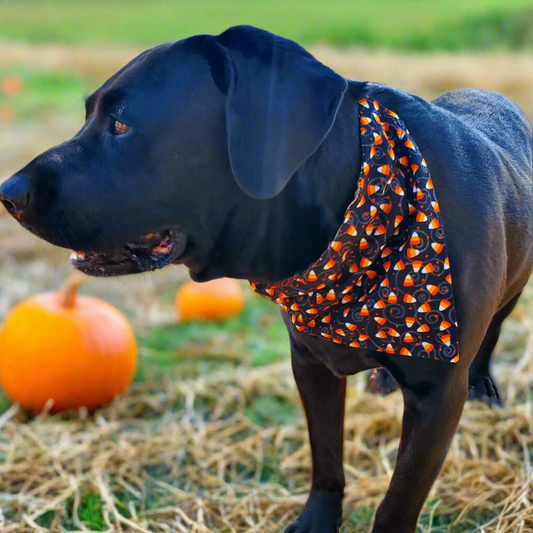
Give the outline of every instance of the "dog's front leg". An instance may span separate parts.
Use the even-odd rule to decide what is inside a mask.
[[[342,503],[344,491],[343,455],[343,432],[346,379],[337,377],[326,367],[313,361],[310,353],[307,349],[292,342],[291,350],[293,371],[306,413],[311,444],[313,473],[311,493],[303,512],[296,522],[286,529],[286,533],[335,533],[339,530],[342,519]]]
[[[404,358],[396,358],[387,368],[400,384],[404,398],[404,412],[401,443],[399,449],[397,462],[387,494],[377,511],[373,533],[414,533],[420,511],[441,468],[461,415],[468,393],[468,372],[464,365]]]

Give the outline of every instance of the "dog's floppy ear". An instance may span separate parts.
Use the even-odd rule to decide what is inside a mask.
[[[204,51],[217,87],[226,95],[226,117],[229,155],[233,173],[240,187],[249,195],[258,199],[268,199],[277,195],[286,185],[291,177],[304,161],[319,147],[331,128],[347,85],[346,80],[321,63],[296,43],[256,28],[247,26],[238,26],[229,29],[217,37],[208,37],[204,44]]]

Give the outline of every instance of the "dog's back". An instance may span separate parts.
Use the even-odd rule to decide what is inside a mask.
[[[530,177],[532,177],[532,128],[524,114],[512,101],[500,94],[492,91],[476,89],[461,89],[448,92],[433,100],[432,104],[449,111],[458,117],[466,124],[483,135],[504,151],[509,153],[512,161],[517,163],[530,171]]]

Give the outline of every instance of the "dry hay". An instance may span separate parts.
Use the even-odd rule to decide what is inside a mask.
[[[304,501],[310,477],[309,448],[303,419],[284,425],[261,427],[246,416],[245,410],[255,396],[268,395],[290,403],[299,403],[287,362],[258,369],[216,373],[187,381],[137,385],[128,396],[90,418],[86,413],[29,419],[14,406],[0,417],[0,532],[65,531],[62,524],[69,523],[77,530],[87,531],[77,512],[84,494],[97,494],[104,503],[104,517],[108,532],[275,533],[294,518]],[[533,407],[530,396],[533,385],[533,335],[520,361],[498,365],[501,384],[512,406],[493,410],[481,404],[468,404],[442,473],[429,500],[435,502],[425,512],[453,516],[459,531],[513,533],[533,531],[533,474],[531,463],[533,444]],[[381,500],[392,473],[400,434],[402,403],[398,392],[386,398],[371,395],[363,391],[363,380],[356,377],[349,390],[346,426],[347,511],[375,506]],[[38,518],[51,510],[56,514],[48,527],[38,526]],[[449,531],[428,525],[422,530],[427,533]],[[345,532],[364,532],[368,528],[352,525]],[[507,333],[524,335],[523,323]],[[476,523],[480,516],[487,516],[484,522]]]

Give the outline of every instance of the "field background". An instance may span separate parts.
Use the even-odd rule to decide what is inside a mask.
[[[29,417],[0,394],[0,533],[95,531],[123,532],[278,533],[295,517],[305,500],[310,472],[309,454],[304,421],[289,368],[287,336],[275,307],[248,292],[245,314],[222,324],[177,324],[172,302],[175,290],[188,274],[177,266],[151,276],[86,283],[84,292],[103,297],[127,313],[135,325],[141,347],[139,369],[130,394],[92,416],[82,412],[58,416]],[[363,2],[343,0],[239,0],[153,1],[127,0],[0,0],[0,84],[14,76],[24,84],[21,91],[10,97],[0,90],[0,182],[45,149],[68,138],[82,126],[83,98],[122,65],[147,46],[197,33],[215,33],[237,23],[254,24],[305,43],[320,59],[347,77],[384,82],[429,99],[449,89],[469,86],[497,90],[516,101],[533,121],[533,7],[530,0],[456,0]],[[419,533],[533,532],[533,288],[530,283],[518,308],[506,325],[497,354],[496,375],[507,406],[493,410],[482,404],[468,404],[447,462],[420,519]],[[374,511],[390,479],[399,438],[402,403],[398,392],[384,399],[365,392],[365,376],[350,380],[347,414],[346,474],[348,484],[344,533],[368,533]],[[69,273],[68,252],[52,248],[24,231],[0,212],[0,324],[14,304],[34,293],[59,287]]]

